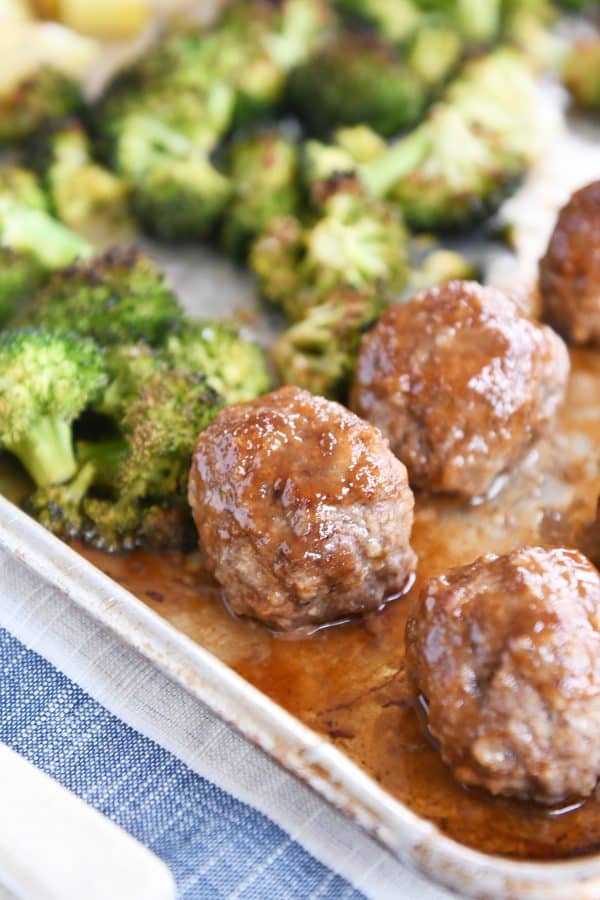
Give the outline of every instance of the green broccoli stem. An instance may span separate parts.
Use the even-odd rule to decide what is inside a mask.
[[[373,197],[382,198],[386,196],[397,182],[419,164],[427,150],[428,139],[426,133],[420,127],[394,145],[384,153],[368,163],[359,166],[359,174],[367,190]]]
[[[69,504],[74,508],[78,508],[96,479],[96,468],[92,462],[86,462],[72,480],[67,484],[60,488],[61,492],[61,496],[64,504]]]
[[[38,486],[43,487],[68,481],[73,477],[77,469],[73,447],[71,424],[55,417],[45,417],[29,430],[25,437],[19,441],[7,446],[20,460]]]

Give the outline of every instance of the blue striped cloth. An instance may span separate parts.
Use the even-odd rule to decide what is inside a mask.
[[[193,772],[177,758],[112,715],[53,666],[0,627],[0,739],[137,838],[165,861],[176,879],[179,898],[222,898],[306,900],[358,900],[363,896],[338,875],[327,869],[272,821]]]

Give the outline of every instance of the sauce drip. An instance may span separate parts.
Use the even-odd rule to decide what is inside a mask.
[[[115,557],[77,545],[80,552],[176,626],[227,663],[241,675],[313,729],[327,735],[334,744],[368,772],[385,789],[456,840],[482,851],[519,859],[560,859],[597,852],[600,848],[600,802],[594,797],[582,804],[567,804],[564,809],[544,810],[527,804],[492,799],[481,793],[465,790],[455,781],[428,740],[407,685],[404,668],[404,627],[411,603],[424,578],[468,562],[485,552],[502,553],[525,543],[577,546],[584,525],[593,518],[600,479],[600,355],[578,350],[572,354],[572,377],[558,428],[531,452],[499,493],[478,505],[467,505],[448,498],[417,496],[413,546],[420,558],[416,581],[409,593],[362,620],[320,630],[309,636],[297,635],[293,643],[271,633],[257,623],[232,618],[221,599],[220,590],[203,569],[199,555],[132,553]]]

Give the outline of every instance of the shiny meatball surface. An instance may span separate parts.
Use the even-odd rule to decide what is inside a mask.
[[[591,794],[600,775],[600,577],[589,561],[578,550],[522,548],[504,556],[489,555],[426,582],[406,629],[408,668],[426,706],[429,731],[439,744],[441,755],[461,783],[503,795],[531,799],[550,805]]]
[[[374,609],[391,596],[402,591],[417,562],[409,543],[413,517],[413,499],[404,465],[395,458],[379,431],[340,405],[287,386],[251,402],[225,409],[198,438],[190,474],[189,497],[207,566],[222,586],[235,613],[254,617],[275,628],[285,630],[327,622]]]
[[[600,344],[600,181],[596,181],[576,192],[560,213],[545,255],[540,262],[539,280],[545,318],[569,341],[576,344]]]
[[[455,281],[418,295],[407,303],[393,305],[363,339],[349,404],[357,413],[380,428],[390,441],[391,448],[407,467],[411,486],[472,497],[486,494],[495,478],[520,460],[552,420],[564,394],[569,368],[568,354],[562,340],[549,328],[535,323],[519,312],[514,302],[495,289],[472,282]]]

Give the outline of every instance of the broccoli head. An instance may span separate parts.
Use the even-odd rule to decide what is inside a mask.
[[[77,265],[56,274],[38,295],[34,305],[26,314],[28,323],[59,330],[71,329],[93,338],[103,345],[131,342],[142,339],[151,344],[161,344],[169,331],[181,325],[183,314],[177,299],[167,284],[163,274],[152,260],[138,249],[115,247],[88,263]]]
[[[193,531],[186,495],[187,475],[197,434],[208,424],[221,406],[221,401],[202,376],[182,367],[176,368],[163,356],[141,344],[108,349],[106,353],[110,384],[92,407],[112,417],[112,424],[97,427],[91,439],[76,441],[76,456],[79,472],[68,485],[39,488],[29,501],[28,509],[60,537],[77,538],[105,550],[119,551],[142,545],[157,549],[184,547]],[[79,428],[86,428],[83,419]]]
[[[275,131],[262,131],[251,135],[239,137],[233,141],[228,151],[227,166],[232,185],[232,196],[226,211],[222,237],[225,249],[237,258],[244,256],[252,239],[267,227],[274,218],[295,213],[299,204],[297,177],[298,152],[295,144]]]
[[[402,220],[391,206],[345,191],[332,194],[324,204],[320,215],[305,227],[292,217],[275,220],[253,245],[250,262],[264,297],[282,307],[287,316],[294,321],[303,318],[306,310],[320,303],[328,293],[338,287],[346,286],[359,290],[376,290],[386,297],[392,297],[401,291],[408,278],[406,233]]]
[[[149,155],[154,153],[155,136],[147,135],[143,126],[129,121],[140,117],[158,122],[167,132],[186,140],[185,146],[206,154],[211,151],[231,125],[235,103],[235,88],[220,76],[220,68],[228,56],[212,34],[205,35],[194,33],[171,36],[160,42],[130,69],[118,75],[89,115],[90,125],[103,158],[110,160],[118,167],[120,142],[127,136],[132,152],[122,159],[128,166],[126,173],[139,172],[139,165],[146,167]],[[159,143],[164,150],[162,138]]]
[[[7,142],[21,141],[33,135],[45,121],[68,115],[80,109],[83,103],[79,88],[73,80],[52,67],[45,66],[7,90],[0,92],[0,141]]]
[[[124,414],[129,405],[138,399],[143,386],[147,381],[166,374],[167,368],[165,361],[159,353],[141,340],[130,344],[115,344],[106,348],[105,355],[105,365],[108,381],[107,387],[98,397],[94,405],[95,411],[113,420],[118,426],[121,422]]]
[[[564,73],[564,79],[567,87],[571,93],[577,106],[584,110],[600,111],[600,36],[580,41],[576,43],[567,60]]]
[[[165,350],[166,356],[175,368],[183,368],[205,377],[208,385],[220,396],[223,403],[227,405],[249,401],[269,391],[271,387],[271,380],[264,353],[258,345],[241,337],[235,327],[226,321],[192,323],[168,338]]]
[[[534,79],[521,55],[512,50],[502,48],[470,62],[445,93],[445,100],[432,107],[420,125],[390,147],[378,150],[372,141],[373,156],[360,159],[351,141],[339,144],[339,132],[332,146],[309,141],[304,169],[313,203],[322,193],[323,182],[333,173],[350,183],[354,180],[370,197],[382,197],[400,206],[409,224],[418,229],[433,230],[470,226],[482,216],[489,215],[520,180],[535,157],[539,154],[545,133]],[[369,144],[363,134],[361,145]]]
[[[229,197],[230,187],[228,179],[217,170],[203,153],[198,153],[187,137],[163,124],[160,120],[141,114],[127,118],[118,146],[117,169],[132,182],[132,196],[133,210],[141,225],[150,233],[166,239],[206,236],[214,227],[224,210]]]
[[[53,210],[61,221],[78,232],[90,233],[103,222],[111,228],[123,227],[129,220],[128,203],[129,186],[126,181],[94,162],[88,137],[80,122],[73,118],[52,123],[39,135],[31,147],[29,158],[43,180],[52,202]]]
[[[451,83],[445,95],[446,102],[454,107],[463,117],[466,123],[496,148],[497,152],[513,159],[517,157],[523,168],[538,157],[541,149],[540,143],[544,136],[543,117],[540,111],[540,97],[530,65],[525,56],[516,50],[500,47],[494,51],[469,62],[456,80]]]
[[[192,451],[198,434],[207,426],[222,406],[220,398],[209,386],[204,376],[171,367],[168,374],[148,380],[144,386],[139,397],[123,412],[122,427],[129,446],[119,473],[119,490],[122,495],[147,500],[168,499],[174,495],[185,494]]]
[[[244,30],[231,12],[218,26],[207,32],[189,31],[172,35],[157,44],[125,77],[121,76],[113,85],[108,97],[111,118],[116,110],[135,109],[159,116],[172,127],[183,130],[189,137],[204,135],[204,150],[214,146],[234,121],[237,125],[250,123],[264,114],[278,101],[283,88],[284,74],[279,65],[270,57],[263,40],[265,29],[259,17],[253,17]]]
[[[307,316],[279,335],[272,347],[271,354],[282,383],[296,385],[316,394],[343,401],[353,373],[362,335],[384,311],[385,303],[380,296],[343,287],[328,295],[320,305],[308,311]]]
[[[155,167],[133,184],[133,210],[141,226],[148,233],[165,240],[204,238],[212,233],[223,215],[229,195],[229,182],[208,160],[194,158],[187,160],[174,160]]]
[[[477,134],[454,107],[440,104],[431,113],[427,120],[413,132],[390,149],[387,155],[376,161],[363,174],[374,193],[383,193],[400,206],[410,226],[418,230],[441,230],[469,226],[495,209],[523,170],[517,161],[500,155],[494,146]]]
[[[72,423],[106,383],[101,351],[90,341],[78,337],[39,330],[6,331],[0,338],[0,444],[19,458],[37,485],[42,487],[70,480],[76,472],[72,434]]]
[[[289,105],[311,132],[321,135],[326,134],[337,125],[368,124],[383,136],[389,136],[418,121],[426,104],[426,92],[422,83],[412,70],[390,48],[368,35],[345,34],[330,42],[318,53],[290,73],[287,90]]]

